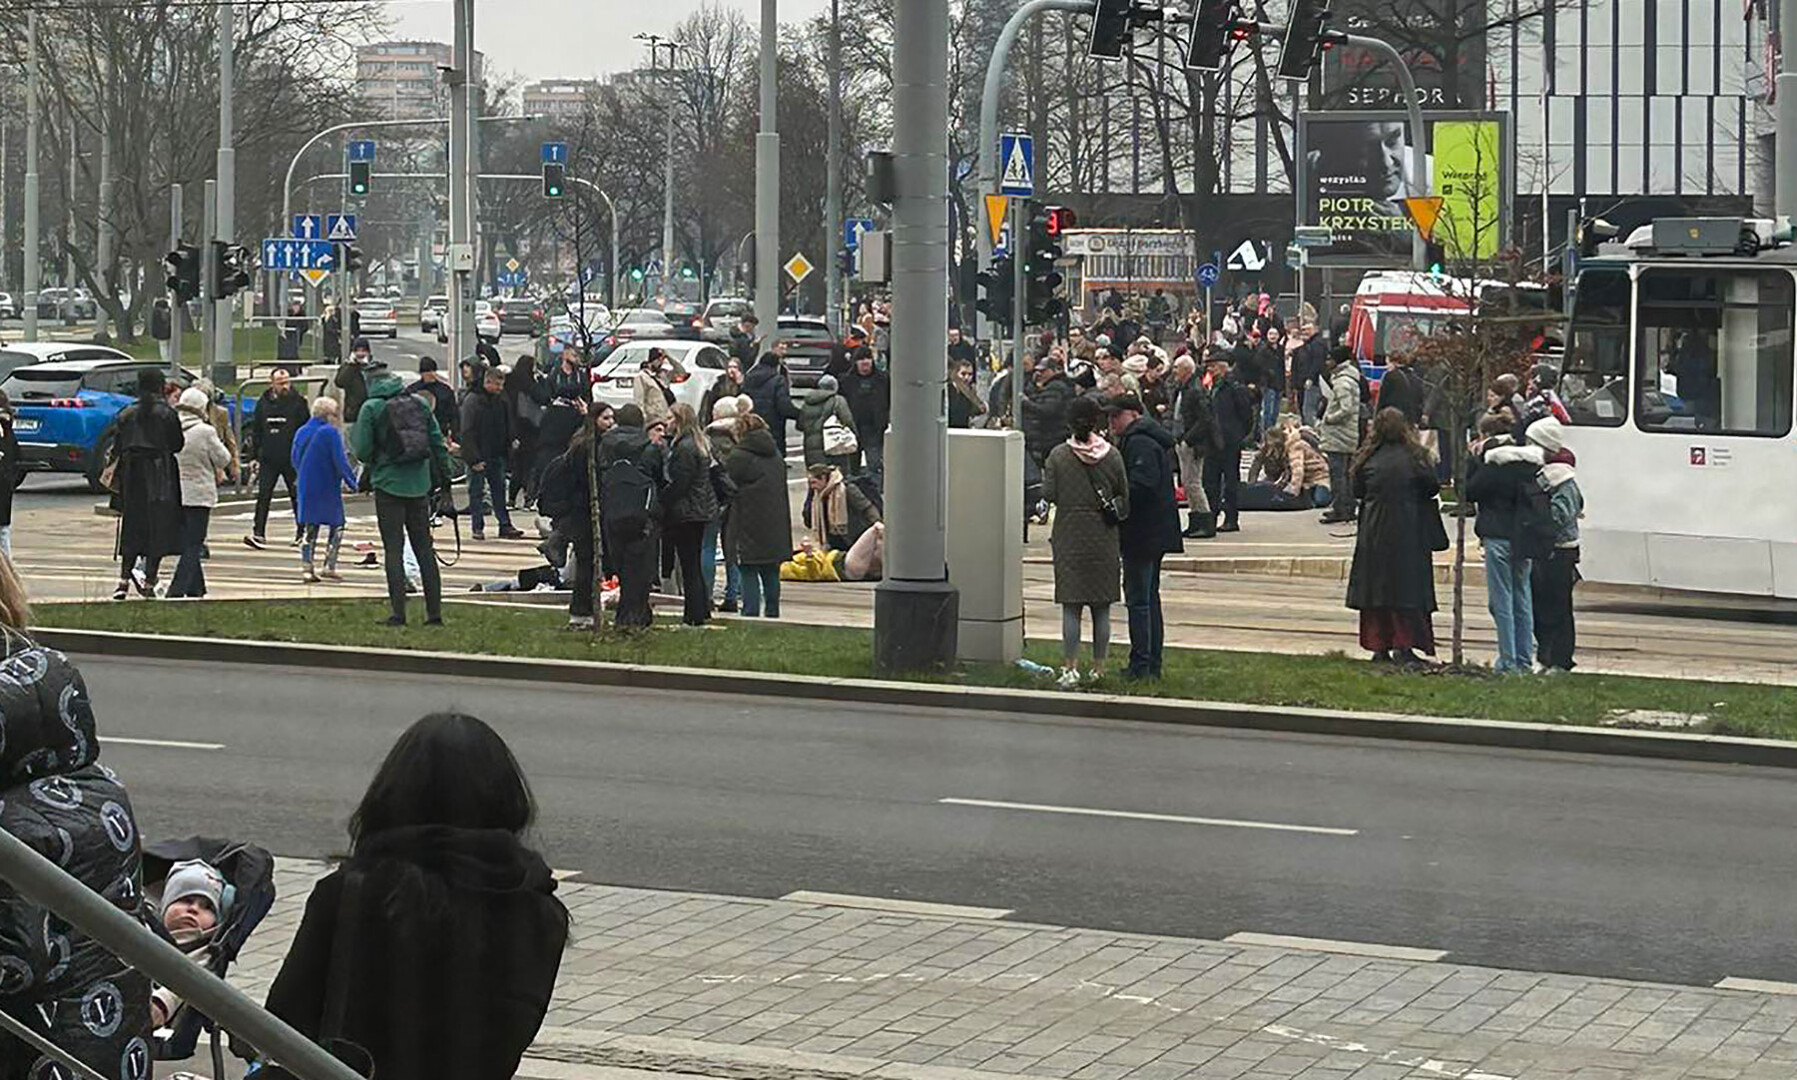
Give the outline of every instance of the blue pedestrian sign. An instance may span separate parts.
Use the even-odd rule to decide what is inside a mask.
[[[1214,263],[1207,262],[1198,268],[1197,280],[1200,287],[1207,288],[1215,287],[1220,278],[1220,271],[1218,266]]]
[[[499,286],[512,288],[521,287],[526,284],[528,276],[526,270],[508,271],[501,270],[496,276],[496,281]]]
[[[329,270],[333,268],[335,260],[332,242],[325,240],[307,240],[288,238],[267,238],[262,241],[261,264],[263,270]]]
[[[847,250],[854,251],[858,250],[862,233],[873,231],[876,223],[870,218],[847,218],[844,223],[844,246]]]
[[[372,163],[375,159],[375,151],[376,143],[372,140],[350,140],[347,144],[347,157],[350,162],[368,162]]]
[[[1031,135],[1023,133],[1003,133],[1000,137],[1000,173],[999,188],[1001,194],[1021,196],[1034,195],[1033,142]]]
[[[334,242],[347,242],[357,239],[357,215],[344,213],[325,214],[326,233],[325,238]]]
[[[564,142],[544,142],[541,148],[541,161],[545,164],[557,164],[566,165],[568,161],[568,144]]]
[[[312,240],[325,238],[325,223],[322,215],[310,214],[295,214],[292,219],[291,236],[298,239]]]

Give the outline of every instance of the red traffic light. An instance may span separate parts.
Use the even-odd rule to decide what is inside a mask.
[[[1058,236],[1062,233],[1076,227],[1076,215],[1070,208],[1062,207],[1050,207],[1047,211],[1047,231],[1050,236]]]

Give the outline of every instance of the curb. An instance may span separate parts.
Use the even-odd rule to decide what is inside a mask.
[[[1164,558],[1162,569],[1168,573],[1252,575],[1347,581],[1352,563],[1351,556],[1175,556]],[[1485,573],[1481,562],[1469,559],[1465,566],[1465,583],[1468,588],[1484,589]],[[1453,563],[1436,562],[1433,567],[1435,583],[1440,586],[1452,585]],[[1023,562],[1032,565],[1052,565],[1052,559],[1044,556],[1027,556]]]
[[[497,657],[428,651],[149,635],[43,627],[32,630],[39,641],[66,652],[112,657],[302,666],[361,672],[415,671],[420,660],[430,661],[438,673],[471,678],[523,680],[542,683],[752,695],[894,706],[1012,713],[1047,718],[1144,722],[1268,732],[1428,742],[1466,746],[1598,754],[1685,761],[1797,768],[1797,742],[1703,734],[1432,717],[1101,694],[1082,694],[764,673],[748,673],[590,661]]]

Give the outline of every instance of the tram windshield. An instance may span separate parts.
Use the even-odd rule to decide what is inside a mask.
[[[1705,431],[1729,434],[1780,437],[1791,430],[1793,290],[1791,274],[1786,270],[1706,269],[1699,267],[1651,267],[1640,273],[1635,413],[1637,426],[1646,431]]]
[[[1559,388],[1574,425],[1620,426],[1627,416],[1628,341],[1631,285],[1628,274],[1620,269],[1592,268],[1579,276]]]

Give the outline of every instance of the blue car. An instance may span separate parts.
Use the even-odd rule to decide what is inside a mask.
[[[25,470],[83,474],[95,494],[104,490],[99,477],[110,450],[116,416],[134,402],[138,373],[146,369],[167,370],[160,362],[137,360],[110,348],[90,345],[68,347],[58,355],[13,367],[0,385],[16,411],[15,429]],[[178,386],[189,387],[198,376],[183,368],[171,377]],[[3,364],[9,353],[49,346],[9,346],[0,355]]]

